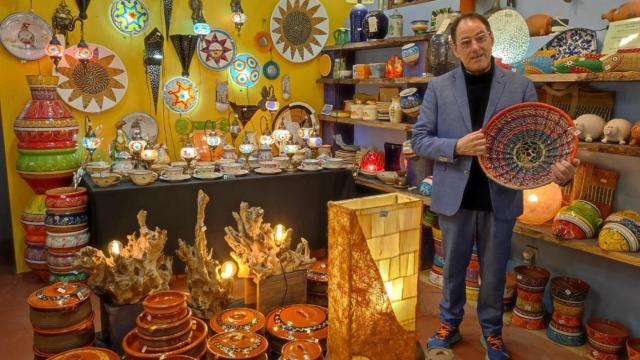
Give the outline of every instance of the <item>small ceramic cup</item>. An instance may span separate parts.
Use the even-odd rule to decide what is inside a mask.
[[[312,168],[317,167],[320,165],[320,161],[316,159],[306,159],[302,161],[302,166],[306,168]]]
[[[134,184],[142,186],[150,184],[156,181],[158,177],[156,173],[150,170],[129,170],[129,176],[131,180]]]
[[[95,185],[99,187],[108,187],[116,184],[121,181],[121,176],[117,174],[108,172],[100,172],[91,174],[91,178]]]
[[[195,169],[194,173],[197,174],[206,174],[215,172],[215,166],[212,162],[210,165],[206,164],[204,165],[202,164],[198,164]]]
[[[175,162],[171,162],[171,166],[174,167],[181,167],[186,170],[186,169],[188,165],[186,161],[173,161]]]
[[[343,166],[344,162],[344,160],[340,158],[330,158],[325,161],[325,167],[332,168],[339,168]]]
[[[279,167],[279,163],[275,161],[261,161],[260,163],[259,161],[259,166],[263,168],[271,168],[275,169]]]
[[[274,161],[278,163],[279,168],[284,169],[288,168],[289,164],[289,160],[288,157],[284,156],[285,157],[274,157],[273,160]]]
[[[170,166],[162,171],[162,176],[164,176],[168,178],[175,178],[181,176],[184,172],[184,168],[179,166]]]
[[[90,175],[95,173],[102,172],[106,172],[110,170],[110,166],[108,163],[104,162],[100,161],[102,162],[92,162],[88,163],[85,165],[85,169]]]
[[[225,163],[221,165],[223,172],[228,173],[235,173],[239,172],[242,168],[242,164],[238,163]]]

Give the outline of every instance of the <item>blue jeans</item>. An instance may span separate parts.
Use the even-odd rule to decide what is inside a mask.
[[[475,239],[480,267],[481,284],[477,309],[478,317],[484,336],[494,336],[500,334],[502,330],[503,300],[506,266],[511,254],[511,241],[515,219],[507,220],[496,218],[492,212],[476,211],[460,209],[457,213],[452,216],[439,215],[439,224],[442,231],[443,248],[445,261],[443,272],[444,281],[443,298],[440,303],[440,317],[442,322],[457,327],[462,322],[466,300],[465,283],[466,271],[470,261]]]

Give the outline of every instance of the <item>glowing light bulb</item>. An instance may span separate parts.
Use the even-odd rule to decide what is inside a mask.
[[[278,224],[275,229],[275,244],[279,246],[283,244],[286,236],[284,227],[282,224]]]
[[[109,252],[111,255],[111,256],[115,258],[115,257],[119,256],[120,253],[122,248],[122,244],[121,242],[117,240],[114,240],[109,243]]]
[[[538,196],[535,194],[530,194],[527,199],[529,202],[533,203],[537,203],[539,200]]]
[[[221,275],[222,279],[229,279],[235,276],[237,272],[237,265],[232,261],[227,261],[223,263]]]

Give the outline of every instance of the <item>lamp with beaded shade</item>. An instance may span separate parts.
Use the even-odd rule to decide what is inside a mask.
[[[367,7],[363,4],[373,4],[375,0],[346,0],[347,3],[351,3],[355,4],[351,10],[349,19],[350,19],[351,42],[361,42],[367,40],[363,27],[364,20],[368,12]]]
[[[554,183],[551,183],[544,186],[532,189],[524,190],[523,197],[523,213],[518,219],[520,222],[533,225],[541,225],[553,219],[556,214],[560,209],[562,205],[562,192],[560,186]]]

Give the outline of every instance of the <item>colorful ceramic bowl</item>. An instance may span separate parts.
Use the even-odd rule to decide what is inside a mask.
[[[518,296],[516,300],[516,307],[519,309],[529,312],[539,314],[544,312],[544,308],[542,302],[533,301],[529,301],[524,299],[520,296]]]
[[[420,56],[420,51],[418,47],[415,43],[408,43],[401,48],[401,54],[403,62],[408,65],[412,66],[418,63]]]
[[[598,244],[602,249],[614,251],[625,251],[636,252],[640,251],[640,214],[632,210],[623,210],[612,214],[608,216],[600,233],[598,239]]]
[[[623,324],[611,320],[600,318],[592,318],[586,323],[589,342],[591,346],[600,351],[611,353],[617,353],[622,351],[629,336],[629,332]]]
[[[22,149],[38,149],[71,147],[75,147],[77,143],[78,126],[74,127],[48,128],[28,128],[14,127],[14,131],[18,140],[18,147]]]
[[[549,271],[541,267],[529,265],[521,265],[514,268],[518,287],[523,290],[531,292],[543,292],[550,275]]]
[[[586,354],[587,358],[595,360],[620,360],[621,356],[618,354],[609,353],[597,350],[596,349],[592,347],[590,343],[588,343],[587,346],[587,350]]]
[[[546,333],[549,338],[553,341],[562,345],[569,346],[580,346],[584,344],[586,340],[585,335],[583,331],[575,332],[569,332],[563,331],[559,328],[560,326],[552,321],[549,324]]]
[[[564,315],[557,311],[554,311],[552,315],[552,320],[556,323],[565,326],[573,327],[577,327],[582,326],[582,322],[581,317],[575,316],[570,316]]]
[[[233,308],[222,311],[211,318],[209,324],[212,331],[217,334],[233,331],[245,331],[257,333],[263,333],[264,328],[266,321],[263,314],[253,309],[247,308]]]
[[[554,313],[557,313],[564,316],[581,317],[583,313],[584,309],[584,302],[571,302],[563,300],[553,297],[552,304],[553,302],[553,309]]]
[[[88,215],[83,212],[79,213],[61,214],[56,214],[48,213],[45,217],[45,222],[48,232],[50,227],[67,227],[85,225],[88,223]]]
[[[553,296],[562,300],[576,302],[580,302],[584,301],[591,287],[584,281],[580,279],[564,276],[552,278],[550,283]]]
[[[408,88],[400,92],[400,103],[403,113],[411,117],[417,117],[419,113],[422,100],[419,95],[416,88]]]
[[[517,297],[525,301],[530,302],[542,302],[544,297],[544,293],[542,292],[531,292],[521,289],[517,288]]]
[[[411,22],[411,28],[415,35],[417,35],[426,34],[429,30],[430,26],[429,24],[429,20],[415,20]]]
[[[515,307],[512,314],[512,325],[516,326],[530,330],[537,330],[544,329],[545,325],[544,318],[544,314],[532,314]]]
[[[68,186],[72,179],[75,169],[49,172],[34,172],[18,171],[19,174],[37,194],[44,194],[47,190],[58,187]]]
[[[568,240],[573,239],[583,239],[595,237],[599,228],[603,221],[600,215],[599,209],[595,205],[583,200],[575,200],[568,206],[561,208],[554,220],[552,227],[553,234],[559,238]]]
[[[47,248],[42,244],[32,244],[26,246],[24,253],[24,260],[35,263],[39,263],[47,260],[47,253],[48,255]]]
[[[16,170],[24,172],[52,172],[73,169],[77,169],[80,165],[80,159],[77,154],[77,148],[75,147],[66,149],[48,150],[34,150],[18,149],[19,156],[16,165]]]
[[[86,205],[88,201],[87,190],[85,187],[60,187],[58,188],[50,189],[45,192],[46,197],[45,202],[47,208],[68,208]]]

